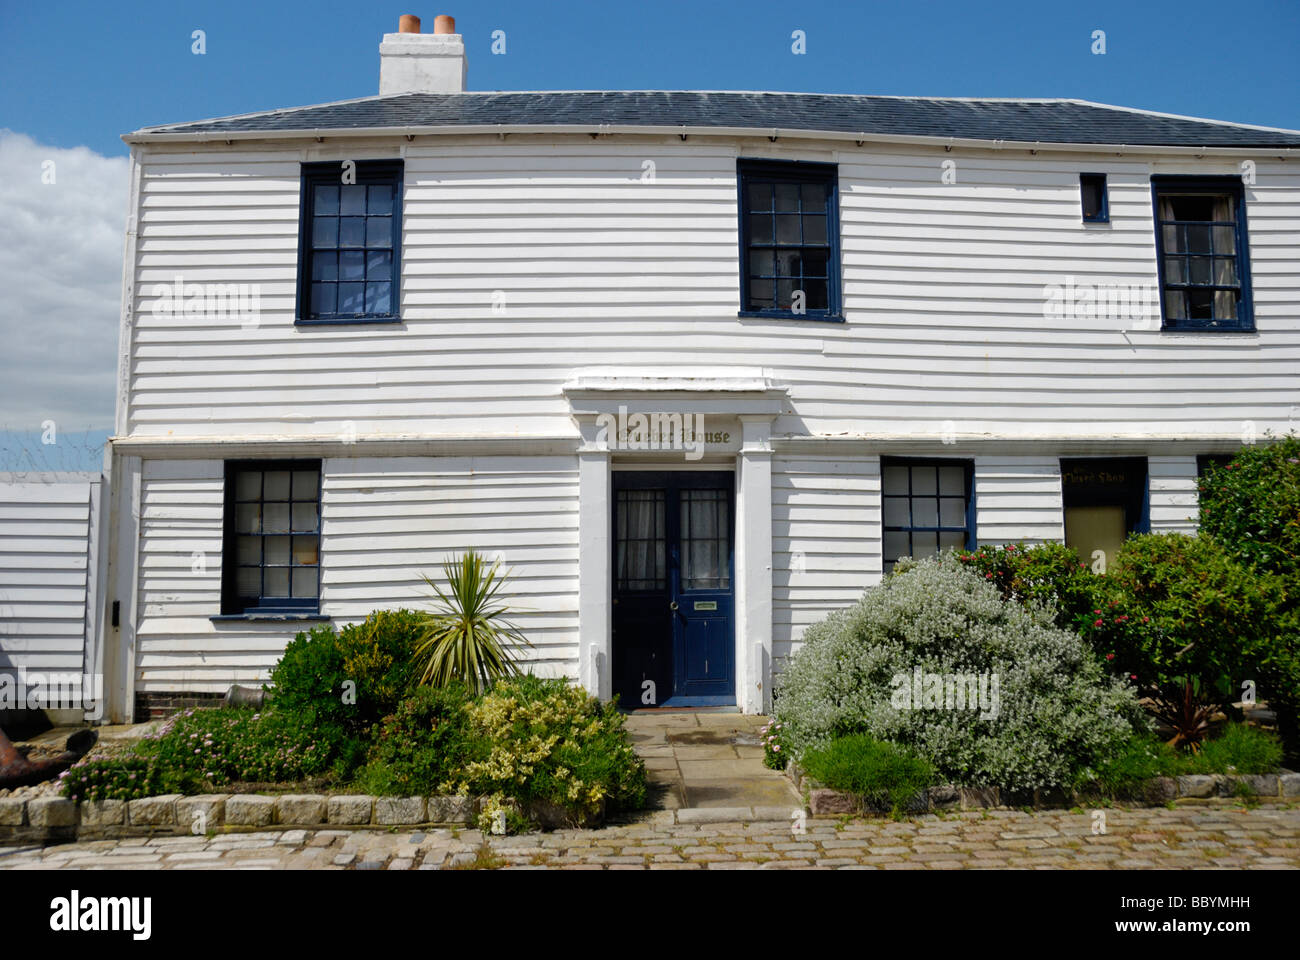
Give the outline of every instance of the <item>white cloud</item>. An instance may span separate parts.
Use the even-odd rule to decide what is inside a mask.
[[[50,419],[64,432],[111,428],[114,416],[116,357],[120,311],[122,256],[127,198],[128,159],[102,156],[84,147],[69,149],[44,146],[25,135],[0,128],[0,429],[34,430]]]

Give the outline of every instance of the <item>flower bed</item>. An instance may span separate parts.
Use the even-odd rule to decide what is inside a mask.
[[[639,809],[645,798],[645,768],[630,744],[621,713],[564,681],[525,675],[499,680],[479,694],[456,682],[437,688],[416,685],[417,673],[402,659],[411,657],[417,620],[403,611],[374,614],[366,623],[335,633],[327,627],[299,635],[271,676],[277,687],[267,707],[259,712],[244,708],[191,709],[178,714],[123,756],[85,758],[63,775],[61,793],[69,803],[135,802],[152,797],[211,795],[249,784],[316,795],[347,791],[387,799],[430,797],[458,798],[456,810],[472,810],[480,828],[519,831],[533,826],[590,825],[601,821],[607,810]],[[402,822],[421,823],[427,803],[421,799],[421,814]]]

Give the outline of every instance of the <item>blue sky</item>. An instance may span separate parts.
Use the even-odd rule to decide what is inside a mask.
[[[1087,3],[1031,2],[749,2],[546,2],[511,0],[489,4],[440,0],[446,7],[421,7],[420,2],[281,2],[142,0],[119,3],[4,2],[0,40],[0,125],[58,147],[85,145],[102,154],[123,154],[119,135],[140,126],[370,95],[378,91],[378,40],[406,11],[422,16],[429,31],[436,13],[452,13],[468,45],[470,89],[751,89],[962,96],[1068,96],[1164,111],[1275,126],[1300,128],[1300,4],[1293,0],[1256,0],[1237,6],[1203,0]],[[797,28],[807,33],[807,55],[792,55],[790,35]],[[506,32],[506,55],[490,54],[492,30]],[[205,30],[206,54],[193,55],[191,32]],[[1106,54],[1093,55],[1091,33],[1106,31]]]
[[[467,44],[470,89],[745,89],[941,96],[1072,97],[1166,112],[1300,129],[1300,1],[1256,0],[1235,6],[1209,0],[1097,2],[819,2],[815,0],[543,2],[524,0],[422,7],[419,2],[127,0],[119,3],[0,0],[0,285],[8,296],[0,330],[0,469],[98,469],[100,445],[112,426],[127,152],[120,135],[143,126],[373,95],[378,87],[378,42],[407,11],[421,16],[428,32],[437,13],[452,13]],[[493,32],[505,32],[505,55],[491,53]],[[806,54],[792,54],[792,32],[806,35]],[[1105,54],[1092,53],[1095,30],[1105,31]],[[193,31],[204,31],[205,53],[193,53]],[[41,181],[47,163],[58,168],[57,184]]]

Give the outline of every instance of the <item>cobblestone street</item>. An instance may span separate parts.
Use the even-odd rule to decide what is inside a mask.
[[[484,839],[476,830],[297,830],[223,834],[215,837],[134,838],[48,846],[0,848],[0,869],[569,869],[573,870],[830,869],[1241,869],[1295,869],[1300,867],[1300,808],[1220,806],[1105,810],[1105,834],[1094,834],[1094,811],[987,811],[922,817],[909,821],[808,819],[803,835],[795,835],[793,823],[781,820],[721,821],[721,810],[658,811],[641,822],[597,828]]]

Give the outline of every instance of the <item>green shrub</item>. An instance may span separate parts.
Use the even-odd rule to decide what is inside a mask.
[[[282,713],[296,717],[309,726],[329,730],[333,740],[368,738],[374,725],[396,710],[398,703],[415,688],[419,670],[413,659],[420,631],[420,615],[408,610],[376,611],[359,624],[351,624],[336,632],[330,625],[319,626],[291,641],[271,675],[273,705]]]
[[[826,747],[809,749],[803,759],[804,768],[815,779],[835,789],[862,795],[873,806],[889,806],[895,816],[900,816],[907,803],[933,782],[934,772],[930,764],[910,750],[892,743],[881,743],[865,735],[853,735],[832,740]]]
[[[1135,735],[1125,746],[1123,751],[1102,765],[1096,773],[1095,782],[1109,795],[1126,796],[1136,793],[1143,782],[1158,777],[1173,777],[1191,774],[1259,774],[1275,772],[1282,763],[1282,746],[1276,736],[1243,723],[1228,723],[1215,737],[1205,740],[1198,753],[1179,751],[1148,733]]]
[[[1230,723],[1224,727],[1219,736],[1204,743],[1200,752],[1190,758],[1190,772],[1209,773],[1262,774],[1276,772],[1282,764],[1283,756],[1282,744],[1276,736],[1243,723]]]
[[[419,687],[400,704],[396,712],[383,720],[370,749],[367,766],[359,773],[357,785],[367,792],[376,794],[427,795],[452,792],[451,781],[467,758],[468,717],[465,709],[469,694],[461,683],[442,688]]]
[[[60,775],[61,783],[60,794],[76,802],[87,802],[105,800],[128,800],[169,793],[159,765],[145,757],[128,755],[109,758],[83,759]]]
[[[803,645],[780,678],[775,713],[797,758],[842,736],[858,733],[911,748],[949,782],[1020,790],[1068,785],[1120,751],[1135,729],[1145,722],[1131,689],[1106,676],[1099,660],[1075,634],[1054,626],[1049,612],[1002,599],[999,590],[950,554],[942,558],[901,565],[883,583],[867,590],[859,603],[807,628]],[[984,710],[913,708],[899,696],[910,691],[916,670],[931,676],[975,675],[984,677]],[[926,696],[934,695],[934,681],[922,685]]]
[[[1151,534],[1131,536],[1119,551],[1105,579],[1114,598],[1095,610],[1095,620],[1081,624],[1081,632],[1123,676],[1135,677],[1142,692],[1152,698],[1155,713],[1176,730],[1178,743],[1195,744],[1203,737],[1214,714],[1239,698],[1242,681],[1256,678],[1269,658],[1270,617],[1278,598],[1276,579],[1260,577],[1232,559],[1220,545],[1210,539],[1179,534]]]
[[[1229,554],[1261,575],[1278,576],[1282,595],[1272,615],[1268,655],[1258,676],[1258,693],[1276,713],[1279,730],[1290,758],[1300,763],[1300,438],[1293,434],[1280,439],[1243,448],[1230,463],[1208,469],[1199,484],[1201,533],[1223,545]]]
[[[1029,546],[1023,544],[983,545],[974,551],[956,551],[958,561],[997,587],[1005,599],[1028,604],[1041,604],[1052,609],[1054,622],[1061,628],[1073,629],[1078,619],[1094,607],[1099,578],[1089,571],[1073,549],[1055,542]]]
[[[1171,777],[1187,772],[1184,756],[1149,732],[1137,733],[1125,743],[1121,751],[1099,765],[1091,780],[1109,795],[1128,796],[1135,792],[1142,782],[1158,777]],[[1086,782],[1080,782],[1078,786],[1088,786]]]
[[[611,810],[639,809],[645,799],[645,768],[630,744],[622,716],[612,703],[603,705],[584,691],[557,679],[549,680],[527,675],[498,682],[490,692],[467,703],[469,755],[452,783],[453,792],[511,799],[526,802],[536,800],[555,804],[572,811],[577,819],[593,816],[604,803]]]
[[[1227,464],[1209,467],[1198,483],[1201,533],[1220,543],[1242,562],[1261,571],[1278,574],[1293,583],[1300,583],[1300,437],[1293,434],[1277,440],[1245,447]]]

